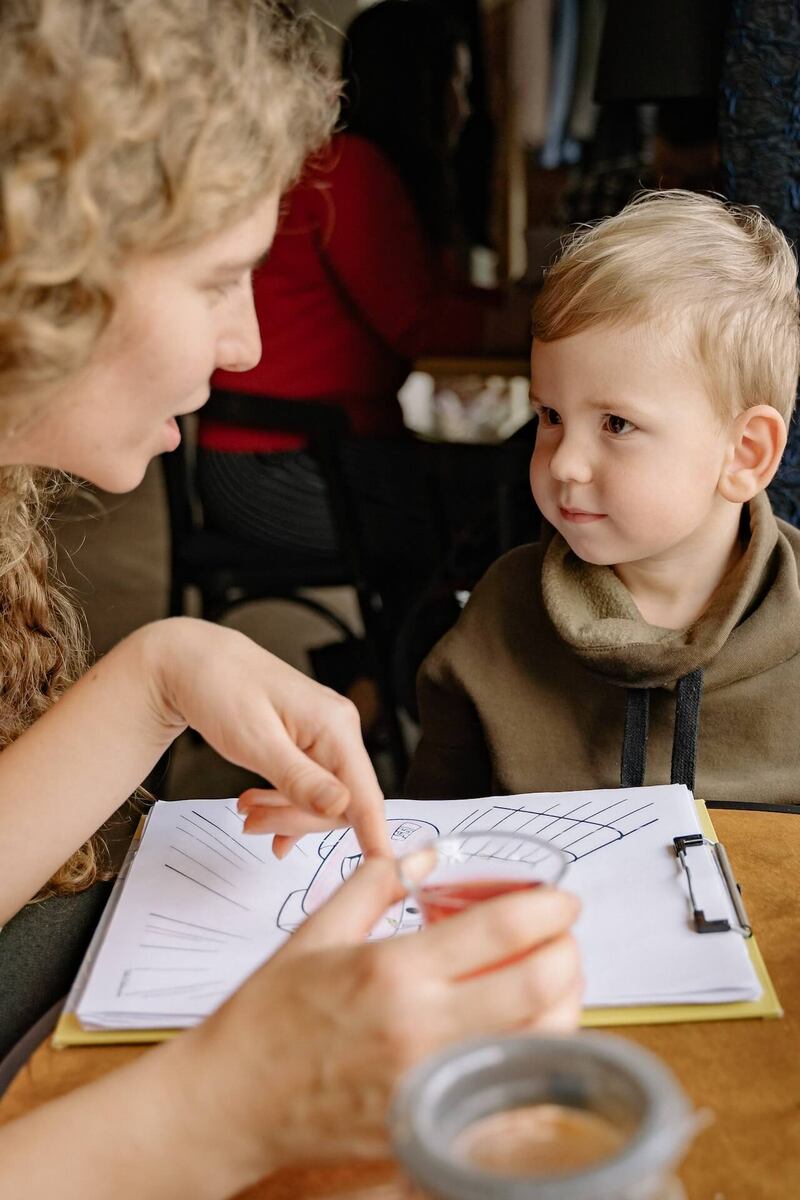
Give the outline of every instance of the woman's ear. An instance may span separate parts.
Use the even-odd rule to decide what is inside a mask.
[[[761,404],[744,410],[734,421],[729,452],[720,477],[718,488],[724,498],[735,503],[745,503],[768,486],[776,472],[787,440],[786,424],[780,413],[772,406]]]

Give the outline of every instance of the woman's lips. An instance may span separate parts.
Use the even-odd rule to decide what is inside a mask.
[[[606,514],[589,512],[582,510],[559,507],[559,513],[564,521],[577,524],[590,523],[605,519]]]

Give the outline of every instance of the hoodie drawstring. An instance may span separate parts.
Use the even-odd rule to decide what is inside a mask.
[[[703,686],[703,669],[699,668],[677,680],[675,690],[675,714],[670,783],[685,784],[690,790],[694,790],[700,706]],[[621,763],[620,782],[622,787],[638,787],[644,784],[648,743],[650,689],[628,688]]]

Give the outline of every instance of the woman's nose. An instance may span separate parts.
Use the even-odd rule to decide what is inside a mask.
[[[217,357],[217,366],[225,370],[243,372],[251,369],[257,365],[260,360],[262,351],[261,336],[251,290],[249,286],[238,304],[231,306],[227,316],[225,331],[219,341]]]

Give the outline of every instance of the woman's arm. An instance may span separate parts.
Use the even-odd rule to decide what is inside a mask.
[[[567,931],[579,908],[573,897],[548,888],[489,901],[413,937],[362,944],[375,919],[399,896],[395,864],[376,858],[367,862],[233,998],[204,1024],[103,1079],[50,1104],[0,1130],[0,1196],[58,1197],[62,1200],[140,1200],[224,1200],[277,1169],[288,1165],[386,1155],[386,1108],[399,1075],[421,1057],[463,1037],[528,1028],[566,1030],[576,1026],[582,984],[575,943]]]
[[[381,792],[362,742],[357,712],[348,701],[297,672],[233,630],[186,618],[177,618],[140,629],[104,657],[41,718],[0,756],[0,924],[10,918],[134,790],[178,734],[190,724],[224,757],[269,779],[282,799],[309,812],[326,815],[333,820],[346,813],[366,852],[383,852],[388,846]]]

